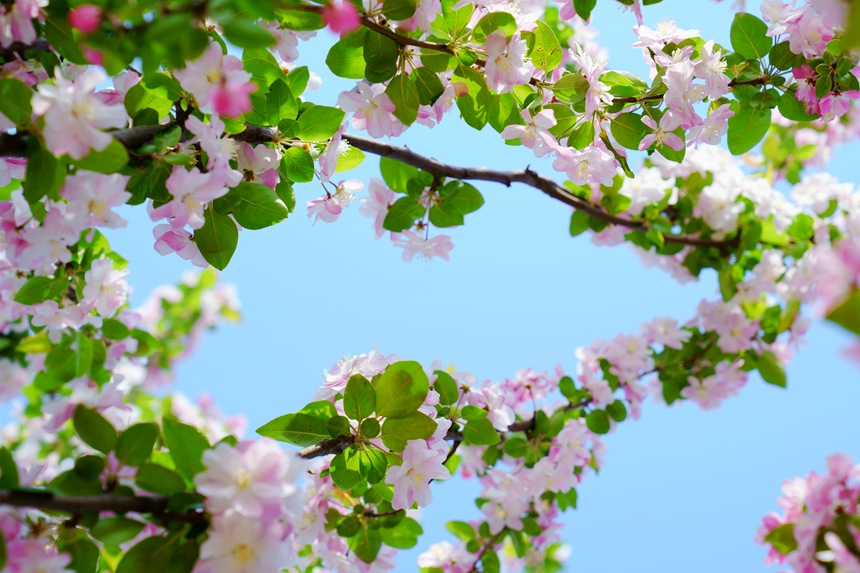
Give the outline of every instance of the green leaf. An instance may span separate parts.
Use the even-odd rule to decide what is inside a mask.
[[[773,40],[767,36],[768,27],[761,19],[751,14],[742,12],[735,15],[730,31],[730,37],[733,50],[748,60],[761,58],[768,54],[773,44]]]
[[[365,418],[361,423],[359,427],[359,433],[363,436],[367,438],[374,438],[378,436],[381,430],[380,424],[377,419],[373,418]]]
[[[510,40],[513,35],[517,31],[518,27],[513,15],[505,11],[500,11],[496,12],[491,12],[483,16],[475,26],[472,35],[472,40],[479,43],[484,43],[487,37],[498,30],[504,34],[506,40]]]
[[[6,565],[7,561],[8,554],[4,534],[0,531],[0,570],[4,570]]]
[[[173,95],[167,86],[162,85],[154,87],[150,87],[146,82],[142,81],[133,86],[127,91],[124,101],[125,108],[130,117],[134,117],[141,113],[144,109],[151,109],[155,111],[159,119],[167,116],[173,107],[174,99]]]
[[[64,540],[57,544],[59,550],[70,555],[71,561],[66,565],[65,569],[74,571],[77,573],[95,573],[98,569],[100,550],[85,534],[79,532],[70,540]]]
[[[640,142],[651,131],[642,121],[642,115],[633,113],[623,113],[611,120],[611,130],[613,135],[620,145],[628,149],[634,150],[638,150]]]
[[[66,167],[64,163],[48,151],[37,138],[31,137],[28,142],[27,163],[23,188],[24,197],[32,204],[46,196],[56,199],[60,198],[58,192],[62,185],[66,176]]]
[[[388,95],[395,107],[393,114],[405,125],[410,125],[416,120],[420,103],[418,90],[414,82],[406,74],[397,74],[389,83],[385,92]]]
[[[423,534],[423,530],[419,523],[412,518],[406,517],[399,522],[393,528],[381,528],[379,531],[385,544],[396,549],[410,549],[416,545],[419,537]]]
[[[135,482],[137,486],[147,491],[160,494],[175,494],[186,490],[185,482],[179,474],[161,465],[150,463],[145,463],[138,467],[135,477]]]
[[[376,394],[374,389],[368,380],[359,374],[356,374],[350,377],[345,389],[343,401],[343,406],[345,414],[350,418],[357,421],[361,421],[370,416],[374,411],[376,407]]]
[[[379,530],[370,528],[365,525],[357,534],[349,539],[349,546],[351,551],[360,559],[366,563],[372,563],[375,559],[381,548],[382,544],[382,539]]]
[[[73,419],[73,423],[75,430],[78,435],[86,444],[103,453],[107,454],[113,449],[117,441],[117,433],[113,426],[100,414],[94,410],[89,409],[82,405],[78,405],[74,412]]]
[[[828,312],[826,316],[827,319],[860,336],[860,290],[854,290],[845,300]]]
[[[266,99],[266,117],[268,122],[273,125],[278,125],[283,119],[294,119],[297,117],[298,107],[296,100],[287,84],[282,80],[278,78],[271,86]]]
[[[83,65],[89,64],[69,25],[65,14],[61,15],[55,12],[51,17],[45,18],[43,33],[53,49],[58,52],[66,59],[76,64]]]
[[[0,112],[4,115],[11,121],[21,127],[27,127],[30,123],[32,114],[31,99],[33,96],[33,91],[23,82],[17,79],[9,77],[0,78]]]
[[[422,67],[414,70],[410,76],[417,89],[420,104],[425,105],[433,105],[444,91],[444,87],[438,75],[432,71]]]
[[[573,0],[573,5],[576,12],[579,17],[586,21],[590,18],[592,12],[596,6],[597,0]]]
[[[283,157],[281,164],[287,178],[294,182],[308,182],[313,180],[314,174],[314,164],[313,159],[308,151],[300,147],[294,146],[288,148]]]
[[[785,523],[773,529],[765,536],[764,541],[771,544],[779,553],[786,555],[796,550],[798,546],[794,533],[794,523]]]
[[[450,521],[446,523],[446,528],[453,534],[462,541],[467,542],[474,540],[476,537],[476,533],[473,526],[468,523],[460,521]]]
[[[753,362],[755,366],[759,371],[764,381],[771,384],[784,388],[788,385],[785,372],[778,358],[771,351],[765,351],[759,356],[754,358]]]
[[[397,73],[397,65],[400,49],[399,44],[392,39],[369,30],[365,37],[363,48],[365,64],[365,76],[371,83],[380,83],[391,79]]]
[[[251,74],[253,79],[260,87],[260,93],[267,93],[270,87],[275,81],[280,80],[289,83],[287,76],[271,53],[266,48],[248,48],[243,51],[242,59],[245,71]],[[292,90],[295,96],[295,89]]]
[[[781,94],[777,103],[777,107],[781,114],[787,119],[799,122],[809,122],[819,117],[818,114],[812,115],[807,112],[804,103],[800,101],[796,98],[796,88]]]
[[[337,455],[333,458],[330,464],[330,474],[335,485],[340,489],[344,491],[348,491],[362,484],[366,481],[356,463],[354,469],[347,467],[347,457],[356,455],[355,450],[351,448]]]
[[[408,190],[408,180],[419,176],[419,169],[405,163],[386,157],[380,157],[380,172],[387,186],[394,191],[400,193],[406,193]]]
[[[219,23],[227,40],[235,46],[242,48],[265,48],[274,44],[276,41],[275,37],[265,28],[253,21],[236,17],[225,19],[220,19]]]
[[[735,113],[728,121],[727,141],[730,152],[736,156],[752,149],[767,134],[771,121],[771,110],[754,108],[746,103],[741,103],[738,109],[734,109]],[[731,106],[735,108],[735,103]]]
[[[608,433],[611,427],[609,419],[605,411],[601,410],[594,410],[586,415],[586,425],[591,431],[597,434],[604,434]]]
[[[434,384],[434,390],[440,395],[440,405],[451,405],[457,402],[459,395],[458,385],[451,375],[443,371],[438,370],[434,372],[437,378]]]
[[[204,259],[217,269],[222,270],[229,264],[238,243],[238,230],[235,223],[227,216],[217,213],[214,208],[206,208],[204,226],[195,232],[194,239]]]
[[[256,230],[268,227],[286,219],[290,213],[273,188],[257,183],[243,182],[233,189],[239,196],[239,201],[232,213],[236,221],[246,229]]]
[[[405,20],[411,18],[414,14],[418,5],[418,0],[384,0],[382,6],[382,12],[385,17],[391,20]]]
[[[559,99],[571,103],[575,103],[584,99],[590,86],[588,82],[581,73],[569,73],[564,75],[554,84],[550,88]]]
[[[79,330],[75,336],[75,377],[80,377],[88,374],[91,368],[93,359],[93,345],[92,341],[84,332]]]
[[[8,447],[4,446],[0,448],[0,489],[7,490],[16,489],[19,485],[19,476],[17,466]]]
[[[195,475],[203,471],[205,467],[202,461],[203,453],[211,447],[207,438],[196,428],[169,417],[164,417],[162,423],[162,431],[165,444],[169,450],[178,472],[188,480],[192,480]]]
[[[467,93],[456,98],[456,103],[464,121],[475,129],[480,130],[488,123],[490,108],[490,92],[482,73],[461,65],[455,71],[452,79],[453,83],[462,82],[467,86]]]
[[[343,121],[345,114],[343,110],[331,107],[316,105],[307,109],[299,116],[298,123],[298,130],[296,137],[304,141],[319,142],[324,142],[331,138],[340,127]]]
[[[145,538],[125,553],[117,568],[115,573],[148,573],[154,571],[164,571],[170,562],[176,547],[174,543],[166,537],[155,536]]]
[[[330,437],[326,424],[327,420],[302,413],[294,413],[276,418],[258,429],[257,434],[303,447],[310,446]]]
[[[118,516],[102,517],[90,530],[91,535],[96,539],[106,545],[113,546],[122,544],[135,538],[145,526],[144,523],[129,518]]]
[[[349,436],[353,432],[348,418],[343,416],[338,415],[326,420],[326,427],[329,435],[333,438],[341,436]]]
[[[627,416],[627,410],[625,404],[619,400],[617,400],[606,407],[606,411],[612,419],[617,422],[621,422],[625,420]]]
[[[409,440],[426,440],[437,430],[437,423],[426,415],[420,412],[413,412],[402,418],[392,418],[386,419],[381,428],[381,437],[383,444],[391,450],[397,452],[403,452]]]
[[[423,403],[429,391],[429,381],[420,364],[413,361],[401,361],[388,366],[375,385],[376,397],[376,411],[378,415],[388,418],[403,418],[416,411]]]
[[[129,336],[130,332],[129,328],[121,321],[108,318],[103,320],[101,331],[105,338],[112,340],[123,340]]]
[[[364,50],[362,46],[356,47],[349,45],[342,40],[335,43],[330,49],[325,61],[330,70],[337,76],[350,79],[362,79],[365,75],[365,67]]]
[[[383,480],[388,466],[388,460],[385,453],[375,448],[362,449],[358,453],[358,458],[359,470],[369,483],[377,483]]]
[[[779,70],[790,70],[803,64],[805,60],[803,56],[799,54],[794,54],[790,49],[790,43],[786,40],[773,46],[770,52],[769,59],[770,63]]]
[[[468,445],[494,445],[500,442],[501,438],[488,418],[470,420],[464,427],[463,431],[464,439],[464,443]]]
[[[152,423],[139,423],[129,427],[120,434],[117,442],[115,451],[117,459],[124,464],[130,466],[137,466],[147,461],[152,451],[158,436],[158,428],[156,424]]]
[[[548,72],[552,71],[559,66],[562,60],[562,49],[557,37],[551,28],[543,20],[537,20],[537,27],[533,32],[533,39],[530,43],[530,58],[533,64],[538,68]]]
[[[415,199],[411,197],[401,197],[390,207],[383,222],[383,228],[390,231],[397,232],[401,232],[412,227],[417,219],[423,216],[426,209]]]
[[[508,438],[505,442],[503,448],[506,454],[516,458],[524,458],[528,450],[528,440],[523,436],[515,435]]]
[[[27,280],[27,281],[14,296],[13,300],[21,304],[30,305],[43,302],[50,299],[58,298],[64,294],[69,283],[66,278],[53,279],[49,277],[40,276],[36,276]]]

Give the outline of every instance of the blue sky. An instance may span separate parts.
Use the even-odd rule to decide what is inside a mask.
[[[679,285],[660,271],[645,269],[627,248],[596,248],[584,237],[573,239],[568,235],[569,209],[530,188],[478,184],[487,204],[451,233],[455,244],[451,261],[404,263],[388,239],[374,240],[371,223],[351,206],[337,223],[312,226],[302,206],[321,192],[318,184],[297,185],[299,208],[286,222],[264,231],[242,231],[238,249],[222,279],[237,285],[244,309],[242,325],[225,327],[206,338],[195,356],[178,368],[176,389],[191,395],[209,391],[225,413],[246,413],[253,428],[305,404],[322,381],[322,371],[342,357],[375,348],[429,365],[436,358],[487,379],[500,380],[523,368],[552,369],[557,362],[572,372],[574,349],[600,337],[635,331],[654,316],[691,317],[700,298],[714,296],[716,277],[705,274],[699,284]],[[580,486],[580,508],[566,515],[565,541],[573,547],[570,571],[611,573],[761,570],[764,550],[751,541],[763,515],[775,508],[782,480],[823,467],[827,454],[839,451],[860,458],[856,436],[860,428],[855,405],[860,400],[859,371],[838,356],[849,337],[828,324],[816,324],[809,333],[807,345],[788,368],[788,392],[753,379],[741,395],[714,412],[702,412],[691,403],[671,408],[648,403],[640,421],[623,423],[609,438],[605,469]],[[493,130],[475,131],[458,122],[454,111],[437,129],[413,128],[397,142],[452,164],[501,168],[547,167],[527,150],[505,146]],[[113,247],[129,259],[135,304],[140,304],[155,285],[175,281],[190,266],[176,257],[161,257],[152,250],[151,224],[142,208],[128,209],[129,227],[112,234]],[[666,16],[726,45],[732,14],[727,3],[668,1],[645,8],[646,23],[653,25]],[[640,53],[630,48],[634,18],[602,0],[593,18],[613,68],[644,72]],[[424,512],[426,533],[418,549],[445,537],[444,520],[474,518],[473,484],[443,483],[434,490],[438,501]],[[338,92],[351,86],[322,72],[328,37],[323,31],[321,39],[304,45],[303,60],[325,78],[324,89],[308,95],[314,102],[333,105]],[[846,181],[857,181],[848,161],[856,147],[839,152],[831,170]],[[349,176],[367,180],[378,175],[378,161],[373,156]],[[415,551],[400,560],[402,570],[413,570]]]

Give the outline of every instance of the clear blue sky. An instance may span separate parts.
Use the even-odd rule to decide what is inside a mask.
[[[189,394],[211,392],[224,412],[247,414],[252,429],[307,402],[322,381],[322,371],[343,356],[378,348],[428,365],[436,358],[497,381],[523,368],[551,369],[557,362],[573,372],[575,348],[595,339],[638,330],[640,324],[658,315],[689,319],[701,298],[715,295],[715,276],[705,276],[699,284],[679,285],[660,271],[645,269],[626,248],[596,248],[585,238],[568,237],[569,209],[529,188],[479,184],[487,204],[452,233],[455,244],[451,262],[405,264],[387,239],[374,240],[370,222],[353,205],[336,224],[312,226],[302,205],[319,194],[319,184],[297,185],[299,207],[288,221],[264,231],[242,231],[238,250],[222,279],[238,285],[245,320],[207,337],[194,357],[179,368],[176,389]],[[580,486],[580,509],[568,513],[565,539],[573,549],[570,571],[612,573],[763,571],[763,550],[751,541],[763,515],[774,508],[782,480],[823,467],[826,455],[839,450],[860,459],[856,406],[860,401],[860,371],[840,358],[839,351],[850,339],[830,325],[818,324],[810,332],[807,345],[788,369],[788,392],[752,380],[742,394],[714,412],[703,412],[691,403],[671,408],[648,403],[640,422],[626,422],[609,438],[605,469]],[[453,164],[502,168],[545,167],[525,149],[506,147],[490,128],[478,133],[459,123],[454,112],[435,131],[416,127],[397,141]],[[131,226],[112,235],[113,246],[129,259],[135,303],[139,304],[155,285],[173,281],[190,266],[176,257],[161,257],[152,250],[151,226],[142,208],[127,210]],[[727,45],[731,14],[728,3],[669,0],[644,8],[646,21],[653,26],[666,15]],[[640,53],[631,49],[633,16],[616,10],[614,1],[600,0],[594,19],[614,68],[643,71]],[[424,512],[426,533],[418,550],[446,536],[444,520],[473,518],[478,513],[468,496],[475,487],[443,482],[435,490],[438,502]],[[321,74],[328,36],[303,46],[304,62]],[[324,90],[309,95],[316,103],[334,104],[337,92],[352,86],[324,74]],[[832,170],[848,182],[857,176],[848,163],[857,146],[841,151]],[[351,175],[367,181],[378,174],[378,162],[372,157]],[[400,561],[402,571],[414,570],[414,551]]]

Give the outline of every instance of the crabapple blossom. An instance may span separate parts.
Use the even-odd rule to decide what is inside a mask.
[[[647,149],[654,145],[664,145],[676,151],[681,151],[684,147],[684,141],[676,134],[672,132],[681,125],[681,118],[670,111],[664,114],[660,119],[659,125],[652,117],[642,117],[642,123],[653,131],[644,137],[639,145],[639,151]]]
[[[166,181],[166,185],[172,196],[171,200],[163,205],[153,208],[150,213],[150,217],[154,222],[166,217],[174,228],[181,228],[186,225],[194,229],[200,229],[204,224],[204,210],[208,203],[224,195],[228,192],[223,180],[219,175],[213,172],[203,173],[196,167],[188,170],[181,166],[174,166],[171,174]]]
[[[359,28],[361,21],[360,16],[354,5],[349,0],[332,0],[322,9],[322,17],[327,27],[333,32],[341,35],[355,30]]]
[[[92,305],[102,317],[112,317],[127,300],[129,292],[129,287],[125,277],[129,272],[124,269],[114,269],[111,259],[100,259],[93,262],[91,268],[85,274],[86,285],[83,290],[83,302]]]
[[[515,36],[508,40],[502,31],[497,30],[486,36],[485,47],[487,54],[485,70],[486,74],[487,85],[498,93],[506,93],[511,91],[514,86],[528,83],[531,76],[530,69],[524,62],[526,42]]]
[[[382,180],[375,178],[370,180],[368,189],[369,193],[367,197],[360,198],[361,205],[358,212],[363,216],[373,219],[374,230],[377,238],[381,238],[384,234],[383,223],[390,207],[396,199],[396,194],[384,184]]]
[[[195,569],[200,573],[277,573],[290,564],[293,558],[289,543],[284,542],[282,528],[278,523],[264,523],[257,519],[247,517],[237,512],[215,516],[209,536],[200,549],[200,561]]]
[[[86,171],[79,171],[67,178],[60,194],[68,201],[68,215],[78,225],[82,227],[100,227],[115,228],[124,227],[128,222],[112,209],[124,204],[132,197],[125,189],[130,177],[117,174],[108,175]]]
[[[549,109],[545,109],[532,116],[528,109],[520,112],[527,125],[508,125],[500,134],[503,139],[520,139],[523,146],[532,149],[538,158],[553,152],[557,146],[556,139],[549,131],[556,123],[553,111]]]
[[[430,261],[433,257],[438,257],[446,260],[450,260],[449,254],[454,246],[448,235],[437,235],[428,239],[423,238],[413,231],[405,230],[395,239],[394,245],[404,249],[402,257],[405,262],[411,262],[417,254],[426,261]]]
[[[207,497],[207,508],[216,515],[234,511],[244,517],[266,522],[281,514],[281,501],[295,491],[295,487],[285,481],[288,469],[288,460],[285,453],[273,441],[264,439],[256,442],[242,441],[234,447],[222,442],[212,449],[203,453],[203,463],[206,469],[195,477],[195,484],[200,492]]]
[[[391,484],[394,489],[392,503],[393,509],[409,509],[416,501],[419,507],[426,507],[432,500],[432,493],[429,486],[430,481],[436,479],[446,479],[451,477],[449,470],[443,464],[446,454],[437,450],[430,449],[423,440],[409,440],[402,454],[403,464],[389,467],[385,479],[385,483]]]
[[[400,134],[404,127],[393,114],[395,107],[388,95],[384,93],[384,87],[378,84],[371,85],[360,81],[356,86],[356,91],[342,92],[338,98],[338,104],[346,113],[352,113],[351,124],[354,129],[366,130],[371,137],[395,136]]]
[[[45,116],[44,135],[48,149],[58,155],[67,154],[74,159],[81,159],[92,149],[98,151],[103,150],[112,141],[112,137],[104,129],[126,127],[127,115],[123,105],[106,105],[95,95],[94,90],[106,77],[100,72],[95,70],[88,70],[72,81],[66,80],[58,66],[53,80],[54,84],[40,83],[32,99],[33,113]]]
[[[260,143],[254,147],[244,142],[239,145],[236,155],[237,163],[237,170],[242,174],[245,181],[257,182],[275,189],[279,179],[277,170],[280,160],[278,151]]]
[[[230,117],[236,117],[251,109],[249,95],[256,90],[256,84],[250,82],[252,76],[243,69],[242,61],[231,55],[225,55],[218,43],[212,42],[198,59],[188,63],[184,69],[174,70],[173,74],[183,87],[193,94],[202,111]]]
[[[84,34],[90,34],[99,28],[103,17],[101,8],[95,5],[89,4],[83,4],[76,7],[69,12],[68,19],[70,26],[78,30]]]
[[[598,183],[602,185],[611,185],[614,177],[618,172],[618,166],[614,156],[597,146],[591,146],[585,149],[579,150],[568,147],[557,147],[556,152],[557,157],[551,166],[557,171],[563,171],[573,183],[578,184]]]
[[[162,256],[174,252],[183,259],[189,261],[196,266],[204,267],[209,265],[202,256],[191,234],[187,231],[183,229],[178,229],[169,224],[158,224],[153,229],[153,234],[156,240],[154,246],[155,250]]]

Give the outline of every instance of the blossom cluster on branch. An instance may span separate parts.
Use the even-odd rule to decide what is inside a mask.
[[[417,563],[426,572],[554,571],[565,558],[559,514],[577,504],[577,486],[602,466],[603,436],[640,411],[649,395],[666,404],[687,400],[711,409],[740,392],[754,371],[768,384],[786,387],[785,367],[814,316],[824,316],[860,336],[860,193],[821,170],[834,147],[858,136],[858,7],[841,0],[818,0],[799,5],[763,0],[760,15],[736,13],[726,47],[667,21],[649,28],[638,0],[618,0],[636,15],[635,42],[649,69],[648,79],[610,68],[588,25],[596,0],[504,3],[445,0],[110,2],[16,0],[0,6],[0,399],[22,397],[0,453],[0,569],[11,571],[143,572],[387,571],[398,550],[417,546],[422,530],[416,510],[433,502],[433,482],[459,476],[479,482],[480,520],[448,522],[458,541],[430,544]],[[127,263],[103,234],[126,224],[117,207],[146,205],[156,252],[224,270],[236,253],[240,229],[257,231],[286,221],[301,199],[312,222],[335,223],[355,200],[378,238],[388,233],[405,261],[452,257],[452,237],[439,231],[459,226],[486,201],[475,181],[529,186],[573,209],[569,232],[608,246],[625,244],[681,282],[713,276],[719,286],[686,323],[658,317],[635,332],[579,348],[575,373],[524,371],[498,382],[373,351],[335,364],[311,404],[259,427],[263,440],[240,439],[246,423],[220,415],[209,397],[194,404],[180,394],[162,394],[175,364],[191,352],[203,331],[239,316],[236,295],[208,269],[157,291],[139,310],[128,307]],[[837,454],[824,475],[788,484],[783,516],[767,516],[759,539],[773,547],[769,558],[803,571],[860,571],[857,470]],[[468,127],[497,131],[500,143],[525,147],[552,168],[549,174],[445,164],[414,150],[376,139],[401,136],[417,124],[432,127],[457,114]],[[310,101],[320,77],[298,63],[300,43],[324,28],[337,34],[325,59],[330,72],[357,83],[331,103]],[[379,156],[380,179],[339,179],[369,155]],[[312,180],[322,184],[323,194],[301,195]],[[302,448],[289,454],[276,440]]]

